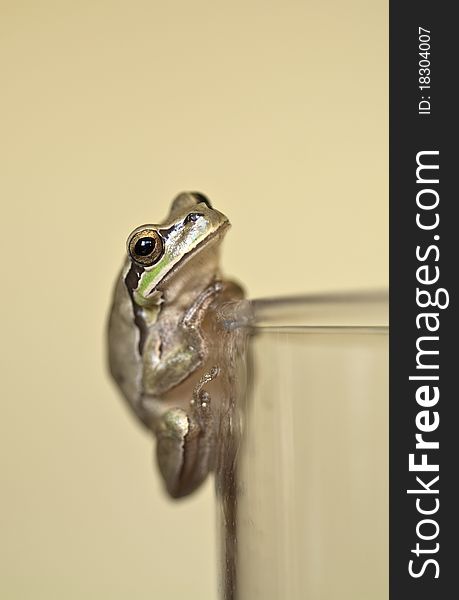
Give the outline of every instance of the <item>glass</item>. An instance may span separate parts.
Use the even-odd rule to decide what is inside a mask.
[[[240,353],[236,379],[238,383],[232,420],[240,425],[228,428],[222,443],[221,456],[232,457],[221,461],[217,475],[220,529],[222,541],[221,574],[221,598],[228,600],[385,600],[388,596],[388,330],[387,299],[384,293],[335,295],[243,302],[227,310],[224,316],[227,325],[244,330],[247,335],[247,351]]]

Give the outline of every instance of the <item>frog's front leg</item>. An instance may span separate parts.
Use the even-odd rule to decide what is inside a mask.
[[[174,332],[173,345],[159,350],[163,346],[161,333],[154,332],[147,341],[144,353],[144,364],[143,387],[145,398],[163,396],[166,392],[179,384],[198,368],[205,358],[207,351],[207,346],[201,331],[201,323],[210,304],[221,291],[223,286],[221,282],[216,281],[201,293],[185,313]]]
[[[168,493],[175,499],[189,494],[201,484],[212,469],[215,457],[214,448],[214,417],[212,413],[210,394],[202,388],[217,376],[219,371],[218,367],[213,367],[211,371],[203,376],[194,390],[189,410],[178,408],[169,409],[160,419],[155,431],[157,439],[157,458],[159,467],[165,482]]]

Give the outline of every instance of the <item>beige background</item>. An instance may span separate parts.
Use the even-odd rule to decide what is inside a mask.
[[[214,511],[211,484],[194,497],[177,504],[166,500],[151,465],[151,440],[133,423],[105,373],[103,335],[111,289],[123,256],[125,239],[133,226],[163,218],[171,198],[182,189],[203,190],[233,222],[224,253],[225,270],[244,282],[251,296],[385,286],[387,277],[387,5],[381,0],[250,0],[216,1],[0,0],[1,134],[0,150],[2,233],[1,355],[2,391],[0,431],[1,490],[0,597],[10,600],[185,598],[205,600],[216,598]]]

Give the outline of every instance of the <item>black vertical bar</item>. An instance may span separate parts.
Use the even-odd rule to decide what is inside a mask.
[[[458,597],[458,496],[455,491],[459,482],[459,422],[457,418],[459,366],[459,335],[457,301],[459,222],[455,216],[459,203],[458,193],[453,187],[453,180],[459,171],[455,164],[458,152],[455,146],[457,128],[455,92],[457,73],[457,24],[453,16],[454,2],[399,0],[390,0],[390,361],[390,600],[440,600]]]

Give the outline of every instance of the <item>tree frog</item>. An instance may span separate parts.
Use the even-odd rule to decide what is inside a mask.
[[[209,200],[198,192],[186,192],[176,196],[166,219],[159,224],[147,224],[136,228],[128,237],[126,258],[115,288],[108,329],[108,355],[111,374],[137,418],[155,435],[157,462],[168,492],[173,497],[182,497],[194,491],[216,466],[216,439],[219,435],[218,418],[225,387],[224,362],[225,333],[216,324],[216,310],[221,303],[242,298],[242,289],[236,284],[222,278],[219,269],[219,254],[222,241],[230,225],[227,217],[213,208]]]

